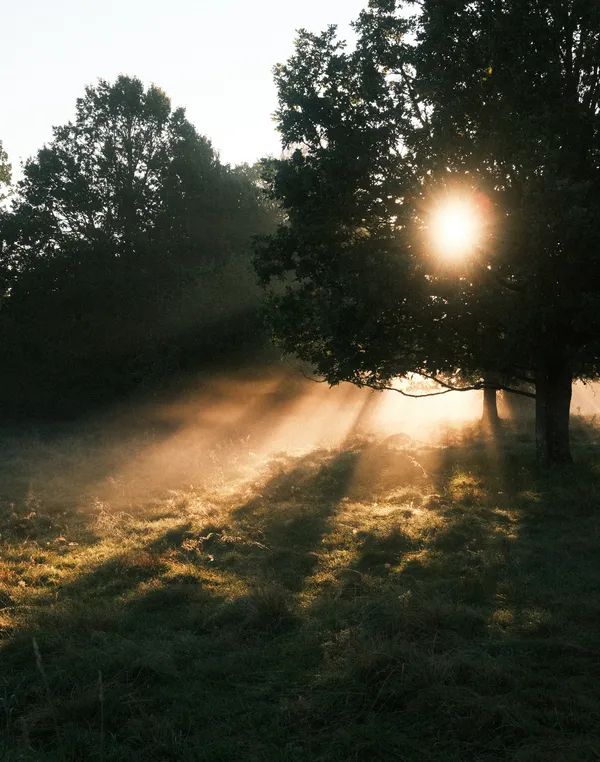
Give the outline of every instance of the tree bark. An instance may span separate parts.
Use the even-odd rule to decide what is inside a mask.
[[[486,388],[483,392],[483,400],[482,423],[493,426],[499,423],[500,418],[499,417],[497,403],[497,389],[490,389]]]
[[[538,460],[545,465],[555,465],[572,463],[570,447],[569,425],[572,388],[572,373],[567,363],[560,358],[550,357],[539,362],[536,374],[536,448]]]

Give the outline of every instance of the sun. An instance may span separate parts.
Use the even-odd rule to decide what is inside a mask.
[[[456,198],[446,200],[438,204],[431,216],[428,226],[432,237],[432,242],[438,254],[451,259],[460,259],[472,252],[480,239],[482,222],[479,211],[474,203],[467,199]]]

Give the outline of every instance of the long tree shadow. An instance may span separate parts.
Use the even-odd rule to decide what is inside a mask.
[[[301,589],[304,581],[312,572],[318,562],[320,543],[351,481],[359,455],[357,451],[342,451],[328,457],[326,453],[318,451],[296,460],[291,471],[276,463],[273,474],[260,493],[235,511],[233,517],[242,531],[259,535],[260,541],[266,548],[261,560],[262,573],[276,580],[289,590],[297,591]]]
[[[258,684],[268,684],[281,666],[281,644],[268,656],[263,652],[265,643],[276,642],[297,618],[291,596],[315,565],[320,539],[350,479],[356,456],[354,452],[321,452],[299,458],[281,459],[262,488],[260,502],[249,501],[216,524],[179,523],[145,544],[124,548],[62,587],[55,603],[41,599],[28,615],[26,622],[2,647],[2,658],[11,667],[5,676],[6,691],[16,698],[9,728],[18,748],[32,743],[37,753],[52,746],[58,731],[70,759],[89,758],[89,743],[98,745],[98,693],[94,676],[101,672],[104,680],[105,726],[121,749],[130,749],[128,759],[137,759],[131,739],[140,723],[178,702],[179,710],[169,721],[161,720],[154,732],[164,746],[177,747],[176,741],[163,738],[191,722],[215,722],[228,723],[238,713],[244,722],[248,709],[238,695],[248,696]],[[36,670],[31,638],[37,639],[42,656],[43,681]],[[183,702],[178,695],[180,681],[185,672],[190,697]],[[84,741],[76,730],[81,723],[97,725]],[[231,745],[218,741],[227,749],[221,758],[217,750],[210,759],[233,759]],[[44,680],[52,685],[52,698],[43,695]],[[206,708],[199,711],[195,697],[203,696]],[[211,742],[217,747],[217,733]]]

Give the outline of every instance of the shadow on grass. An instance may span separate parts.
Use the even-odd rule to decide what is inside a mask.
[[[289,470],[284,464],[273,464],[275,472],[260,493],[235,511],[233,518],[243,532],[257,533],[266,550],[262,559],[260,573],[292,591],[301,590],[307,577],[313,572],[319,560],[320,543],[350,483],[359,455],[354,451],[342,452],[324,460],[323,453],[317,452],[302,458]]]
[[[220,723],[220,731],[210,738],[210,759],[232,759],[232,749],[239,747],[238,733],[250,732],[249,701],[257,697],[265,718],[270,712],[269,685],[281,671],[286,639],[300,624],[293,596],[319,559],[315,551],[351,475],[355,454],[323,452],[296,459],[280,459],[262,489],[260,503],[251,500],[216,522],[201,525],[182,522],[141,546],[125,547],[33,606],[2,650],[3,661],[12,665],[5,681],[7,731],[18,751],[39,760],[46,749],[49,760],[56,753],[56,725],[67,759],[95,758],[100,742],[98,673],[102,673],[104,702],[103,733],[110,734],[116,759],[196,759],[207,724]],[[31,644],[35,636],[42,651],[44,678],[36,668]],[[232,722],[237,740],[219,736]],[[149,722],[152,726],[152,752],[145,744]],[[185,741],[191,730],[196,738],[191,752]],[[280,509],[276,516],[267,509],[271,503]],[[46,678],[51,686],[51,697],[44,688]],[[180,695],[182,680],[186,687],[185,697]],[[273,643],[271,653],[264,652],[268,643]],[[170,720],[163,716],[169,706]]]
[[[242,501],[232,497],[228,506],[209,518],[189,515],[152,534],[126,539],[106,560],[82,569],[79,578],[36,601],[1,651],[6,669],[0,689],[0,720],[6,724],[5,759],[200,760],[280,760],[454,762],[493,760],[587,762],[600,754],[597,624],[600,620],[598,552],[600,484],[592,450],[581,444],[581,466],[559,474],[538,474],[530,456],[506,434],[488,442],[476,428],[449,437],[446,446],[388,445],[350,441],[343,448],[272,460],[269,471]],[[30,638],[38,640],[50,695],[35,664]],[[103,713],[100,700],[98,673],[102,674]]]

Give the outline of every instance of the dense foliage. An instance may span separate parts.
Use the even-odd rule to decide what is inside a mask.
[[[54,139],[26,164],[10,214],[4,218],[2,268],[9,292],[0,315],[2,382],[1,396],[7,405],[35,411],[49,407],[68,412],[183,368],[206,364],[241,343],[260,341],[256,289],[247,251],[251,235],[269,230],[274,211],[262,203],[254,171],[248,167],[232,169],[222,164],[208,140],[199,135],[180,109],[173,110],[167,96],[155,85],[145,90],[140,80],[122,76],[113,84],[101,80],[78,100],[75,121],[54,129]]]
[[[349,50],[337,39],[334,27],[317,36],[301,31],[294,57],[275,70],[280,102],[278,125],[289,156],[264,167],[273,194],[287,212],[287,224],[257,249],[257,271],[270,290],[272,328],[281,345],[309,362],[332,384],[343,380],[380,387],[412,372],[446,379],[460,376],[485,386],[484,377],[535,383],[540,455],[548,460],[568,460],[568,413],[572,378],[596,375],[598,359],[600,204],[599,140],[600,80],[597,64],[600,36],[600,9],[589,1],[546,0],[534,4],[457,0],[426,0],[418,4],[373,0],[355,24],[357,44]],[[480,245],[460,261],[444,261],[432,245],[430,222],[435,207],[458,196],[477,209],[482,225]]]

